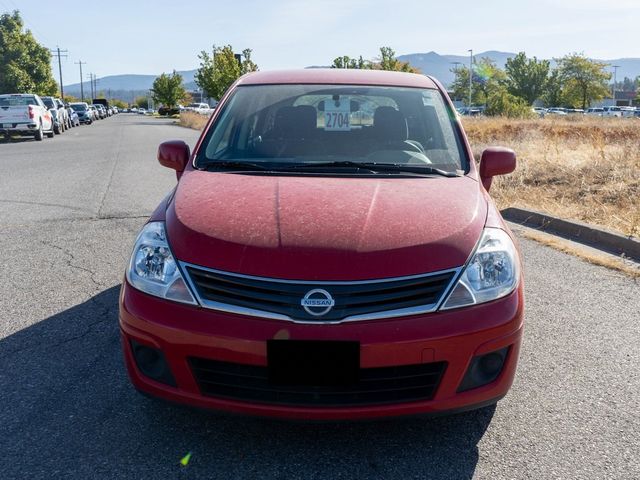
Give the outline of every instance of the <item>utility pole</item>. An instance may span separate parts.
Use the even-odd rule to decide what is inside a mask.
[[[85,64],[86,64],[86,62],[78,61],[79,62],[74,62],[74,63],[79,65],[80,70],[80,74],[81,94],[81,98],[84,103],[84,95],[83,84],[82,65]]]
[[[64,95],[62,75],[61,61],[61,57],[67,58],[67,54],[68,52],[67,50],[63,50],[61,51],[59,47],[56,47],[56,50],[52,49],[51,51],[53,55],[57,56],[59,69],[60,91],[62,100],[64,100]]]
[[[92,100],[94,98],[93,89],[93,80],[92,73],[88,73],[87,75],[90,82],[90,94]]]
[[[614,75],[613,92],[612,97],[613,95],[614,106],[617,105],[616,97],[617,79],[617,69],[621,66],[617,65],[612,65],[612,67],[614,70]]]
[[[473,54],[473,50],[469,49],[470,54],[469,73],[469,108],[471,108],[472,96],[472,70]],[[471,114],[470,110],[469,112],[469,116]]]

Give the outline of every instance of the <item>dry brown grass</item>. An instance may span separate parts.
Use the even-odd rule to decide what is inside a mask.
[[[190,128],[198,130],[202,130],[208,121],[209,117],[195,112],[189,111],[185,111],[180,113],[179,120],[179,125]]]
[[[495,179],[491,194],[501,208],[511,206],[529,208],[566,218],[597,224],[633,236],[640,236],[640,120],[634,119],[579,117],[519,120],[495,118],[464,118],[464,125],[477,160],[485,146],[500,145],[515,149],[519,164],[513,174]]]

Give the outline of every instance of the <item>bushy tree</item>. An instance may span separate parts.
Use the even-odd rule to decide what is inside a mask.
[[[563,80],[558,69],[553,69],[547,79],[543,95],[542,96],[543,103],[548,107],[555,107],[563,105]]]
[[[483,58],[473,65],[472,76],[472,104],[477,105],[486,105],[490,94],[501,86],[505,81],[505,74],[503,70],[499,69],[491,59],[487,58]],[[469,90],[469,69],[463,67],[452,70],[455,75],[454,81],[451,87],[454,93],[454,98],[463,98],[468,104]]]
[[[195,78],[196,84],[204,90],[206,96],[220,99],[226,91],[233,83],[238,78],[244,74],[258,70],[258,65],[253,62],[251,58],[252,49],[243,49],[242,58],[239,62],[231,45],[220,47],[214,45],[211,54],[203,50],[198,57],[200,60],[200,67],[196,73]]]
[[[528,118],[534,115],[531,108],[531,104],[526,100],[522,98],[511,94],[505,86],[500,85],[493,89],[488,95],[485,113],[488,115],[495,115],[513,118]]]
[[[174,70],[172,74],[170,75],[163,73],[155,79],[151,90],[153,101],[170,108],[174,107],[179,103],[185,99],[186,91],[183,86],[183,77]]]
[[[133,104],[139,108],[149,109],[149,98],[145,96],[138,96],[140,97],[136,97]]]
[[[403,62],[397,59],[395,55],[395,51],[390,47],[380,47],[380,56],[374,65],[375,69],[413,73],[420,73],[420,70],[411,66],[408,62]]]
[[[573,106],[579,106],[584,109],[588,107],[591,102],[605,98],[609,93],[608,82],[612,75],[606,71],[607,64],[589,59],[582,54],[573,53],[556,60],[558,65],[559,75],[563,83],[563,94],[564,102]]]
[[[372,69],[373,65],[370,61],[364,60],[362,56],[357,59],[346,56],[342,56],[334,59],[332,63],[331,68],[345,69]]]
[[[524,52],[520,52],[514,57],[507,60],[505,70],[507,91],[512,95],[523,99],[530,105],[544,94],[544,92],[549,72],[549,60],[544,60],[538,61],[536,57],[528,59]]]
[[[33,93],[41,95],[55,95],[58,89],[51,70],[51,54],[49,50],[38,43],[29,30],[24,31],[24,24],[18,10],[10,14],[4,14],[0,16],[0,93]]]
[[[110,100],[110,103],[115,106],[119,109],[126,109],[128,106],[129,105],[125,102],[119,99],[114,99]]]
[[[420,73],[420,70],[411,66],[408,62],[403,62],[397,59],[395,55],[395,51],[390,47],[380,47],[380,56],[374,61],[364,60],[362,56],[357,59],[346,56],[341,56],[334,59],[330,68],[349,69],[372,69],[379,70],[396,71],[412,73]]]

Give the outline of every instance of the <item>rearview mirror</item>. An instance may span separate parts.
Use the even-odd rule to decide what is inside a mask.
[[[178,140],[162,142],[158,149],[157,157],[160,164],[176,171],[176,175],[179,180],[186,166],[190,156],[190,151],[189,147],[185,142]]]
[[[480,164],[480,178],[486,190],[489,190],[494,176],[507,174],[513,172],[516,167],[516,156],[514,151],[510,149],[502,147],[487,147],[482,154]]]

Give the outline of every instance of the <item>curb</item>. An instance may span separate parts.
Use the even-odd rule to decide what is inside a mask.
[[[553,234],[614,254],[626,257],[640,262],[640,240],[633,237],[628,237],[591,225],[575,221],[571,221],[534,211],[512,207],[501,210],[502,217],[506,220]]]

